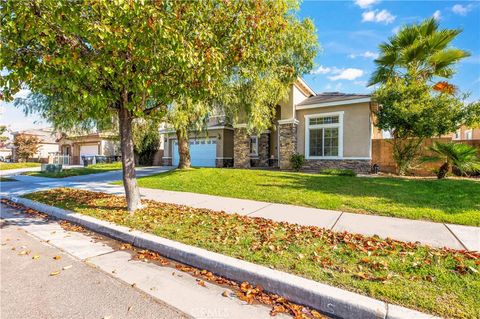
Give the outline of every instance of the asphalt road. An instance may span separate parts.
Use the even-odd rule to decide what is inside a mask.
[[[15,225],[11,225],[1,221],[1,263],[0,282],[1,286],[0,315],[1,319],[42,318],[103,318],[107,319],[130,318],[187,318],[187,316],[170,306],[163,303],[98,269],[94,268],[79,260],[29,234]],[[54,276],[50,274],[57,271],[61,272]],[[53,258],[60,255],[59,259]]]

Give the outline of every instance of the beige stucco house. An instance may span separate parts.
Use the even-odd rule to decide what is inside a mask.
[[[64,135],[58,139],[59,149],[60,156],[61,155],[70,157],[69,163],[74,165],[83,164],[82,156],[120,156],[120,151],[118,134],[108,133],[102,133],[78,134]]]
[[[288,98],[277,106],[276,119],[271,124],[271,128],[263,132],[247,133],[246,123],[238,123],[231,125],[225,118],[219,117],[212,119],[207,128],[199,132],[191,132],[190,146],[192,165],[197,166],[249,168],[250,167],[278,167],[282,169],[290,168],[290,157],[295,153],[303,154],[306,159],[304,169],[318,170],[325,168],[347,168],[364,173],[369,172],[371,167],[373,123],[372,118],[372,103],[369,95],[347,94],[332,92],[317,94],[301,78],[293,84]],[[174,131],[164,129],[165,145],[163,165],[178,165],[178,148]]]
[[[33,129],[14,132],[12,134],[14,142],[18,135],[36,136],[39,140],[38,149],[36,153],[30,160],[34,161],[45,162],[47,161],[49,156],[58,152],[59,150],[59,145],[57,141],[58,134],[50,128],[43,128],[41,129]],[[12,161],[18,161],[19,159],[16,153],[15,147],[13,145],[12,152]]]

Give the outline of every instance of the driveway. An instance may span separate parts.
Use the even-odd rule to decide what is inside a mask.
[[[62,178],[54,178],[38,177],[23,175],[17,175],[13,177],[16,181],[6,182],[2,182],[0,188],[0,194],[19,195],[31,192],[53,188],[64,187],[76,187],[86,189],[102,191],[107,189],[114,193],[123,194],[123,187],[119,186],[109,185],[109,183],[123,179],[122,178],[122,170],[115,170],[102,173],[77,176]],[[141,167],[136,169],[136,175],[139,177],[151,175],[166,172],[174,168],[172,167],[156,166],[154,167]]]

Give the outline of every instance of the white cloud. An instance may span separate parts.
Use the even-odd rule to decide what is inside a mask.
[[[360,86],[366,87],[367,86],[367,82],[365,81],[354,81],[354,84]]]
[[[388,24],[393,22],[395,20],[396,16],[392,15],[388,10],[383,9],[382,11],[376,10],[366,11],[362,13],[362,22],[375,22]]]
[[[363,70],[354,68],[347,68],[345,69],[341,69],[336,72],[336,75],[330,76],[328,78],[333,81],[342,80],[354,80],[362,76],[363,76],[364,72]]]
[[[433,18],[438,21],[439,20],[441,19],[441,14],[440,10],[436,10],[433,14]]]
[[[319,66],[319,67],[311,72],[311,74],[327,74],[331,72],[332,70],[331,68],[327,67]]]
[[[451,8],[452,12],[456,14],[465,16],[473,7],[471,4],[466,6],[460,4],[456,4]]]
[[[393,34],[397,34],[400,30],[401,28],[402,27],[398,26],[394,28],[393,27],[392,32]]]
[[[381,1],[379,0],[355,0],[355,4],[361,8],[364,9],[373,5]]]
[[[353,59],[357,57],[362,57],[368,59],[374,59],[378,58],[378,53],[376,53],[371,51],[367,51],[359,54],[350,54],[349,57]]]
[[[329,74],[332,75],[327,78],[333,81],[342,80],[354,80],[360,77],[364,74],[364,71],[360,69],[354,68],[346,68],[328,67],[320,66],[310,74]]]

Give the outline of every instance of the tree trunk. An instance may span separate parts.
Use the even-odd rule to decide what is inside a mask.
[[[438,174],[437,172],[437,177],[438,179],[442,179],[445,178],[448,173],[450,169],[450,164],[447,162],[445,162],[439,169]]]
[[[133,117],[130,111],[122,105],[118,111],[120,136],[121,142],[122,165],[123,175],[123,181],[126,197],[128,210],[131,214],[137,209],[141,207],[141,203],[139,190],[136,179],[135,166],[135,161],[133,140],[132,133],[132,123]]]
[[[178,168],[181,169],[187,169],[191,167],[191,164],[189,148],[189,142],[187,128],[179,128],[181,129],[177,129],[176,133],[178,142],[179,157],[179,161]]]

